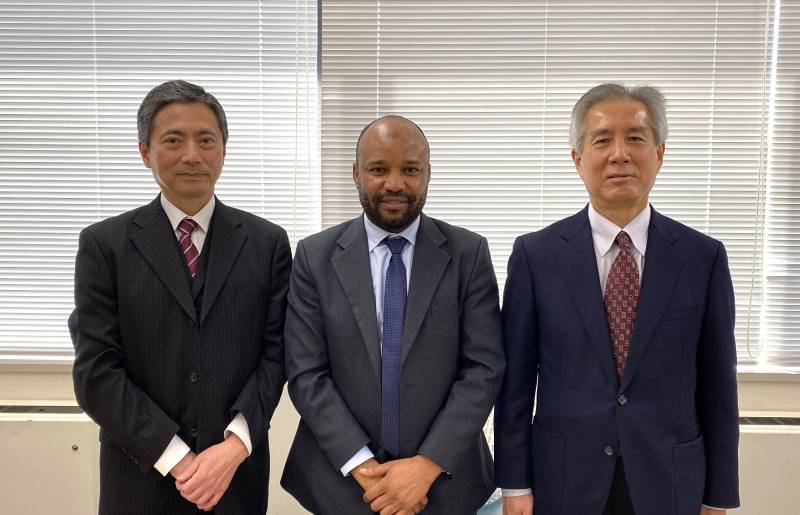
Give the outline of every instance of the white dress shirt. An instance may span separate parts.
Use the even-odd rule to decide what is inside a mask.
[[[198,255],[203,252],[203,247],[209,228],[215,205],[215,200],[214,196],[194,215],[188,215],[184,213],[177,207],[168,201],[162,193],[160,197],[161,204],[169,220],[177,239],[180,239],[181,233],[178,229],[178,224],[185,218],[190,218],[198,224],[191,236],[192,242],[198,250]],[[165,477],[171,470],[190,450],[187,444],[175,434],[168,445],[154,465],[154,468]],[[252,445],[247,421],[241,413],[237,413],[225,431],[224,436],[226,440],[232,432],[246,445],[248,457],[252,451]]]
[[[382,346],[383,316],[383,307],[384,287],[391,254],[388,246],[380,243],[387,237],[403,236],[408,242],[400,253],[406,271],[407,289],[409,284],[415,244],[420,221],[419,215],[411,225],[399,233],[391,233],[378,227],[369,220],[365,213],[364,220],[367,235],[371,274],[375,300],[379,340]],[[374,456],[368,446],[364,446],[349,460],[339,469],[345,477],[357,466]]]

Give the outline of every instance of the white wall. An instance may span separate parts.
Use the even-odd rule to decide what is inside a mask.
[[[96,513],[98,486],[98,454],[97,427],[83,414],[26,413],[22,414],[0,413],[0,494],[2,513],[12,515],[48,515],[52,513],[67,515],[84,515]],[[742,508],[733,513],[737,515],[760,515],[798,512],[800,499],[800,426],[743,426],[740,450],[740,465]],[[0,365],[0,405],[37,406],[75,406],[68,366],[31,367]],[[741,374],[740,379],[740,405],[743,415],[800,417],[800,377],[780,374]],[[269,436],[271,449],[270,506],[268,515],[306,515],[305,511],[279,486],[280,475],[299,418],[285,393],[273,419]]]

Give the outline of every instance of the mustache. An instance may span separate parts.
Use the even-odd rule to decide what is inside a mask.
[[[372,197],[373,202],[377,203],[382,201],[387,198],[394,199],[400,198],[409,203],[413,202],[414,198],[412,195],[406,192],[400,192],[396,193],[378,193]]]

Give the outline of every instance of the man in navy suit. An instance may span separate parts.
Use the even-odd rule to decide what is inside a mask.
[[[590,204],[577,214],[516,240],[509,262],[502,313],[508,368],[495,410],[496,480],[504,492],[504,515],[585,515],[721,515],[738,505],[738,424],[733,290],[724,246],[715,240],[654,211],[647,199],[663,161],[667,131],[665,99],[656,88],[604,84],[591,89],[574,106],[570,131],[573,162],[589,193]]]

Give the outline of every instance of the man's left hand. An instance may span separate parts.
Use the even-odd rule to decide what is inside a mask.
[[[701,507],[700,515],[726,515],[727,511],[727,510],[723,509],[719,509],[711,508],[704,506]]]
[[[198,454],[193,463],[197,468],[193,475],[185,481],[176,481],[176,487],[184,498],[197,505],[198,509],[209,512],[219,501],[227,489],[238,467],[248,455],[246,445],[232,432],[225,441],[210,447]]]
[[[365,470],[363,474],[368,476],[383,477],[378,483],[364,493],[363,499],[370,504],[371,510],[382,515],[394,514],[399,512],[416,513],[422,510],[427,502],[427,494],[432,484],[442,472],[442,467],[428,457],[420,455],[411,458],[394,460]]]

